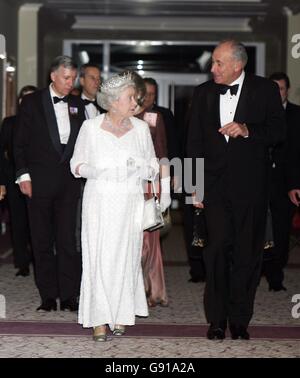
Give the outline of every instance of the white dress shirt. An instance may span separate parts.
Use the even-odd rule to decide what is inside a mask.
[[[67,144],[69,138],[70,132],[70,120],[69,115],[68,104],[65,102],[61,101],[55,104],[54,103],[53,98],[54,96],[61,97],[55,91],[51,83],[49,87],[49,88],[52,101],[54,108],[55,113],[58,127],[59,135],[61,144]]]
[[[88,119],[92,119],[101,114],[100,113],[100,112],[94,104],[90,103],[91,104],[85,105],[85,118]],[[91,100],[91,99],[87,97],[83,92],[81,95],[81,97],[84,101],[86,98],[87,100]]]
[[[221,127],[222,127],[229,123],[233,121],[236,110],[240,95],[243,83],[245,76],[245,72],[243,71],[239,77],[233,82],[229,85],[231,86],[237,84],[239,85],[237,94],[232,96],[229,89],[224,95],[220,95],[220,115]],[[230,136],[224,135],[226,139],[228,143],[229,137]]]

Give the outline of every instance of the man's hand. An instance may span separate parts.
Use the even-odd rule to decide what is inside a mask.
[[[294,204],[298,207],[300,203],[300,189],[294,189],[290,191],[289,190],[288,195],[292,203]]]
[[[30,181],[23,181],[19,183],[19,186],[22,193],[30,198],[32,198],[32,182]]]
[[[249,132],[247,127],[246,124],[242,124],[235,122],[230,122],[222,127],[218,130],[221,134],[226,135],[232,138],[236,138],[239,136],[243,137],[247,137],[249,136]]]
[[[6,187],[4,185],[0,185],[0,201],[3,200],[6,194]]]

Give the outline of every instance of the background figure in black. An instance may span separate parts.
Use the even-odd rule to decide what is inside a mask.
[[[204,209],[198,217],[195,216],[196,209],[193,205],[185,203],[185,198],[188,193],[184,193],[182,205],[183,207],[183,220],[184,232],[185,244],[190,268],[189,272],[190,276],[189,282],[195,282],[193,283],[201,282],[205,282],[205,268],[203,258],[203,248],[192,244],[194,235],[195,221],[200,221],[204,226],[205,222],[204,215]],[[188,128],[188,116],[185,124],[182,150],[183,156],[187,156],[186,148],[185,148],[187,140]],[[203,240],[208,239],[204,229],[199,232],[203,235]]]
[[[4,187],[1,192],[5,189],[8,201],[11,229],[12,247],[13,251],[14,265],[18,270],[15,276],[28,276],[30,273],[29,266],[32,259],[32,254],[30,248],[30,235],[27,212],[25,197],[23,195],[20,191],[19,187],[15,182],[15,165],[13,155],[13,135],[17,120],[17,115],[5,118],[2,123],[0,135],[0,147],[1,175],[3,179],[1,183]],[[20,104],[24,96],[38,90],[35,86],[29,85],[23,87],[20,92],[18,99]]]
[[[189,271],[191,278],[190,276],[189,282],[195,282],[193,283],[201,282],[205,282],[205,269],[203,259],[203,246],[193,244],[193,240],[195,235],[195,226],[198,221],[204,225],[204,217],[203,213],[196,215],[194,206],[189,204],[184,204],[184,230],[186,247],[190,269]],[[202,231],[196,235],[200,235],[202,239],[206,242],[207,238],[205,231],[205,229],[200,226],[201,227],[197,229]]]
[[[288,99],[288,93],[290,86],[290,82],[288,76],[282,72],[271,74],[270,78],[278,84],[285,113],[287,128],[287,137],[286,141],[272,147],[271,152],[271,166],[270,205],[270,209],[272,220],[274,243],[274,247],[272,253],[273,258],[265,261],[263,269],[266,278],[269,284],[269,291],[275,291],[286,290],[283,284],[284,276],[284,268],[288,262],[289,248],[289,240],[292,218],[295,208],[288,197],[287,168],[288,150],[290,149],[291,137],[294,129],[300,129],[300,107],[289,102]]]
[[[93,64],[88,63],[81,66],[79,75],[79,79],[81,87],[81,98],[85,107],[85,119],[89,119],[94,118],[105,111],[97,104],[96,95],[99,89],[101,82],[101,72],[99,67]]]

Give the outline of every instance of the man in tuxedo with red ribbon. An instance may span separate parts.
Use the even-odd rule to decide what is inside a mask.
[[[14,148],[17,181],[21,191],[27,197],[27,202],[31,235],[35,264],[36,282],[42,302],[37,310],[51,311],[57,309],[57,298],[60,298],[60,309],[74,311],[78,309],[77,299],[80,279],[80,255],[76,252],[75,229],[77,204],[80,194],[80,184],[70,172],[69,163],[72,156],[75,142],[81,125],[84,119],[84,111],[82,103],[78,97],[70,95],[77,73],[76,65],[68,56],[58,56],[53,62],[50,69],[51,81],[49,87],[26,96],[21,104],[19,120],[16,130]]]
[[[268,196],[268,178],[269,162],[268,147],[281,141],[285,136],[285,121],[277,84],[267,79],[245,73],[244,68],[247,62],[247,54],[244,46],[232,39],[220,43],[213,52],[211,71],[214,79],[198,86],[195,90],[191,108],[187,152],[189,158],[204,158],[204,198],[200,199],[194,196],[194,206],[205,209],[205,217],[208,235],[208,244],[204,249],[203,254],[206,270],[206,285],[204,297],[205,314],[210,326],[207,333],[207,339],[224,339],[228,323],[232,339],[249,339],[247,328],[253,314],[254,299],[260,276],[262,258]]]

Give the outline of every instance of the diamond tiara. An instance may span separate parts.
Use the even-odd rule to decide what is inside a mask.
[[[108,79],[104,81],[100,88],[100,91],[103,92],[109,91],[111,89],[117,88],[125,84],[134,84],[133,79],[131,72],[127,72],[116,75],[115,75]]]

